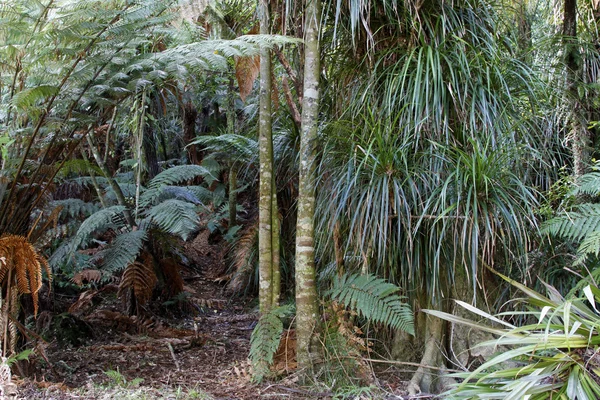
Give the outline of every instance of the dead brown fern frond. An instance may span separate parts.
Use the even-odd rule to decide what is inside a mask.
[[[174,259],[170,258],[165,258],[160,261],[160,266],[165,280],[164,284],[167,297],[174,297],[183,292],[184,282],[181,276],[180,271],[180,265]]]
[[[156,286],[157,280],[153,265],[153,259],[151,255],[145,254],[141,256],[142,262],[136,261],[128,266],[124,272],[119,287],[118,296],[122,296],[123,294],[127,293],[128,289],[132,289],[138,305],[145,305],[151,298],[154,287]]]
[[[228,291],[232,293],[241,293],[250,280],[253,271],[255,258],[253,255],[257,248],[258,242],[258,220],[249,226],[236,242],[232,265],[233,265],[233,277],[228,285]]]
[[[33,246],[25,237],[16,235],[5,235],[0,238],[0,259],[4,259],[4,262],[0,263],[0,285],[4,288],[11,287],[15,284],[19,294],[31,294],[33,301],[34,311],[34,315],[37,315],[38,307],[38,293],[42,285],[42,269],[46,270],[49,280],[53,278],[47,260],[37,252]]]
[[[33,226],[30,230],[28,236],[28,240],[32,243],[36,243],[44,234],[51,226],[54,231],[58,230],[57,229],[59,218],[61,213],[65,206],[60,205],[53,208],[51,212],[45,217],[44,212],[40,213]],[[41,226],[38,229],[38,223],[43,222]]]
[[[103,276],[101,271],[96,269],[86,269],[74,274],[70,281],[80,287],[81,287],[86,283],[97,283],[101,281]]]

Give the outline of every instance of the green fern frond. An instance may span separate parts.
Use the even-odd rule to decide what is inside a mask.
[[[140,205],[142,209],[169,199],[177,199],[198,205],[203,203],[194,192],[185,187],[177,186],[169,186],[171,185],[153,189],[149,189],[143,192],[140,198]]]
[[[332,288],[327,293],[331,298],[353,309],[368,320],[388,326],[394,329],[399,329],[414,335],[413,314],[408,304],[402,302],[403,297],[397,294],[400,288],[378,277],[371,275],[352,274],[343,276],[334,280]]]
[[[284,305],[273,309],[261,316],[251,335],[249,356],[253,369],[253,380],[260,383],[269,372],[269,368],[273,361],[274,356],[279,346],[283,329],[283,325],[282,318],[293,313],[294,307],[290,305]]]
[[[64,219],[65,217],[76,218],[88,217],[99,210],[98,204],[86,202],[80,199],[70,198],[71,199],[59,200],[54,200],[48,204],[53,208],[62,207],[60,218]]]
[[[214,197],[214,193],[208,189],[204,187],[200,186],[186,186],[185,188],[193,194],[201,203],[206,204],[213,202]]]
[[[65,162],[56,176],[57,178],[64,179],[73,176],[81,177],[83,175],[87,175],[91,169],[97,175],[101,175],[102,173],[101,169],[95,164],[89,161],[81,159],[72,159]]]
[[[153,207],[147,211],[147,215],[151,218],[153,222],[166,232],[180,236],[183,240],[187,240],[190,234],[197,230],[199,226],[199,219],[194,205],[184,201],[173,199],[169,199]]]
[[[113,272],[121,271],[134,262],[138,256],[142,248],[147,237],[147,232],[144,230],[138,230],[121,234],[112,240],[110,244],[96,255],[97,259],[102,258],[101,265],[102,270]]]
[[[110,228],[116,229],[125,226],[124,212],[127,207],[119,206],[113,206],[102,210],[101,210],[93,214],[82,223],[72,241],[72,251],[74,251],[80,247],[87,245],[91,235],[94,233],[104,231]]]
[[[572,240],[578,241],[591,234],[600,230],[600,204],[583,204],[575,208],[577,210],[572,212],[567,212],[563,215],[552,219],[544,223],[541,230],[544,233]]]
[[[211,173],[204,167],[197,165],[184,165],[172,167],[160,173],[149,182],[148,189],[155,189],[165,185],[172,185],[191,180],[197,177],[204,177],[211,176]]]
[[[578,195],[582,194],[585,195],[596,196],[600,194],[600,172],[596,171],[584,175],[580,177],[578,181],[578,185],[573,191],[573,195]]]
[[[234,134],[222,134],[224,135],[212,136],[207,135],[198,137],[191,142],[190,145],[195,145],[199,144],[210,150],[221,153],[226,154],[230,157],[232,156],[240,161],[248,163],[258,160],[258,144],[257,140],[245,136]]]
[[[40,85],[35,87],[31,88],[24,89],[14,95],[12,99],[12,104],[17,108],[25,109],[35,105],[36,103],[40,102],[47,97],[51,96],[56,94],[58,89],[56,86],[48,85]]]

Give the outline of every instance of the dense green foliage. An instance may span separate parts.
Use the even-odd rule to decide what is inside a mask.
[[[98,270],[105,281],[121,276],[120,294],[128,300],[129,311],[161,296],[178,296],[184,287],[177,266],[190,263],[183,246],[201,231],[227,249],[225,260],[231,267],[230,292],[252,294],[259,288],[257,227],[271,224],[281,233],[270,255],[280,263],[282,298],[289,299],[306,288],[294,289],[297,255],[314,257],[318,276],[304,285],[318,288],[322,302],[314,323],[330,323],[325,330],[315,326],[327,359],[338,348],[370,351],[364,327],[376,325],[381,348],[392,347],[391,335],[414,334],[410,344],[424,354],[442,354],[438,360],[424,359],[419,364],[443,369],[453,357],[453,331],[445,324],[431,341],[433,321],[413,312],[429,307],[429,314],[473,327],[482,325],[451,313],[450,299],[493,324],[487,328],[508,351],[459,376],[456,398],[500,398],[600,397],[592,353],[596,351],[600,232],[600,173],[594,167],[599,145],[600,9],[597,2],[567,2],[471,0],[444,1],[346,0],[322,2],[318,77],[319,109],[312,114],[316,137],[303,144],[316,152],[301,152],[302,108],[306,92],[304,59],[309,49],[304,1],[272,1],[266,30],[273,35],[258,34],[257,2],[238,0],[209,1],[198,9],[187,1],[142,0],[11,0],[0,5],[0,233],[22,235],[47,257],[60,287],[73,287],[72,277]],[[259,112],[258,53],[270,49],[274,72],[262,79],[273,87],[262,99],[272,104],[273,210],[270,221],[258,221],[259,153],[267,148],[258,138]],[[251,339],[250,357],[256,381],[268,376],[289,309],[277,307],[261,315]],[[315,236],[296,246],[297,215],[310,195],[300,194],[299,174],[314,155],[316,172]],[[529,295],[522,305],[507,301],[519,290]],[[0,295],[8,296],[7,282],[0,264]],[[548,298],[526,287],[547,285]],[[511,286],[484,267],[496,270]]]

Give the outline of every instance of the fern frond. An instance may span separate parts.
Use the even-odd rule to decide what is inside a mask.
[[[127,267],[123,274],[121,282],[119,286],[118,296],[122,296],[126,291],[128,289],[133,289],[134,294],[138,304],[145,305],[150,299],[152,295],[152,292],[157,282],[157,278],[152,263],[152,257],[148,255],[142,257],[143,262],[136,261]]]
[[[163,186],[156,189],[149,189],[143,192],[142,196],[140,198],[140,207],[145,208],[154,204],[159,203],[168,199],[177,199],[198,205],[203,203],[194,192],[185,187],[177,186]]]
[[[190,234],[197,230],[199,225],[199,219],[194,205],[180,200],[173,199],[169,199],[153,207],[147,211],[147,215],[151,218],[153,222],[166,232],[180,236],[183,240],[187,240]]]
[[[101,271],[96,269],[86,269],[73,275],[70,281],[80,287],[82,287],[86,283],[99,283],[102,279],[103,275]]]
[[[134,231],[123,233],[114,238],[108,246],[96,254],[96,258],[102,258],[101,267],[103,271],[117,272],[124,269],[135,261],[139,254],[147,237],[147,232],[143,229]]]
[[[293,312],[293,306],[285,305],[273,309],[261,316],[251,335],[249,356],[253,369],[253,379],[260,383],[269,372],[269,368],[273,362],[273,359],[279,345],[283,331],[283,323],[281,318]]]
[[[57,93],[58,89],[56,86],[48,85],[40,85],[35,87],[24,89],[16,93],[15,94],[12,99],[12,105],[17,108],[24,109],[28,108],[40,102],[44,99]]]
[[[579,178],[578,182],[578,186],[573,190],[573,194],[576,195],[584,194],[585,195],[596,196],[600,194],[600,171],[595,171],[584,175]]]
[[[212,202],[213,202],[214,197],[214,193],[210,190],[204,187],[200,186],[186,186],[186,189],[190,191],[202,204],[208,204]]]
[[[95,164],[89,161],[82,159],[72,159],[64,162],[64,163],[59,171],[55,177],[63,179],[74,176],[79,177],[84,175],[88,175],[90,170],[97,174],[97,175],[101,175],[102,173],[101,169]]]
[[[160,173],[151,180],[148,186],[149,189],[155,189],[165,185],[173,185],[193,179],[197,177],[202,177],[211,176],[210,172],[204,167],[197,165],[184,165],[172,167]]]
[[[59,200],[54,200],[48,205],[54,208],[62,207],[61,210],[60,216],[63,221],[65,217],[74,218],[86,218],[99,210],[99,206],[97,204],[83,201],[83,200],[75,198],[69,198],[71,199]]]
[[[229,286],[234,293],[241,293],[248,283],[251,275],[258,261],[258,219],[252,224],[229,246],[233,251],[232,267],[234,275],[230,282]]]
[[[20,294],[31,294],[33,301],[34,311],[34,315],[37,315],[38,307],[38,293],[42,285],[42,270],[46,271],[48,275],[48,279],[52,280],[52,275],[49,268],[47,260],[38,253],[30,242],[24,237],[16,235],[5,235],[0,238],[0,281],[3,287],[12,286],[16,281],[16,286]],[[4,281],[10,277],[15,280],[10,282]]]
[[[563,215],[552,219],[544,223],[541,230],[544,233],[572,240],[578,241],[591,234],[600,230],[600,204],[582,204],[576,208],[575,212],[567,212]]]
[[[397,294],[400,288],[378,277],[371,275],[352,274],[343,276],[334,280],[332,288],[327,293],[331,298],[353,309],[368,320],[388,326],[394,329],[399,329],[414,335],[413,314],[408,304],[402,302],[403,297]]]
[[[224,135],[212,136],[207,135],[198,137],[191,142],[190,145],[195,145],[199,144],[213,151],[226,154],[246,163],[255,162],[258,158],[258,143],[256,139],[250,138],[245,136],[234,134],[222,134]]]
[[[125,220],[123,214],[127,207],[122,206],[113,206],[102,210],[101,210],[93,214],[82,223],[72,241],[72,247],[73,251],[82,246],[87,245],[90,237],[93,233],[106,230],[110,228],[119,228],[125,226]]]

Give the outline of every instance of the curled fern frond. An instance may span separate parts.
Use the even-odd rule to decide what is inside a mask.
[[[403,297],[397,294],[401,288],[390,283],[385,280],[369,274],[363,275],[357,274],[343,276],[334,280],[332,288],[327,293],[331,298],[353,309],[365,318],[374,322],[382,324],[394,329],[399,329],[414,335],[413,315],[409,305],[403,302]]]
[[[277,307],[262,315],[259,320],[252,333],[250,341],[250,350],[249,357],[253,367],[253,379],[257,382],[261,382],[268,373],[275,354],[278,348],[283,330],[283,325],[282,318],[292,313],[294,309],[291,305]]]
[[[173,199],[169,199],[151,208],[147,213],[154,223],[167,232],[180,236],[183,240],[187,240],[190,234],[197,230],[199,225],[199,218],[196,212],[194,205],[180,200]]]

